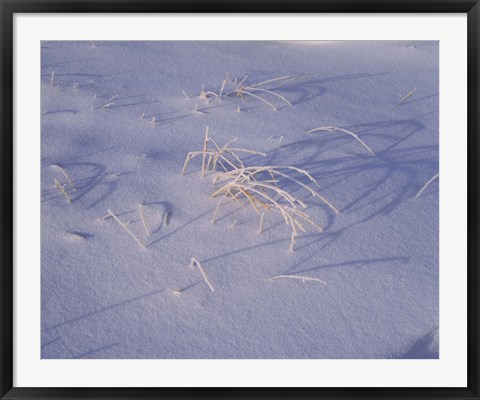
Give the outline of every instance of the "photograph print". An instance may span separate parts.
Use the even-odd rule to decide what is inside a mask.
[[[439,42],[431,41],[41,41],[41,359],[439,359]]]

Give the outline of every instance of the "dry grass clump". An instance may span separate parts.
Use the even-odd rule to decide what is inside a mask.
[[[276,210],[281,214],[287,226],[291,227],[292,231],[290,245],[292,252],[295,240],[300,231],[306,233],[308,225],[318,231],[323,231],[322,227],[313,220],[303,209],[307,207],[305,203],[286,189],[282,188],[281,183],[285,181],[289,181],[304,189],[313,197],[317,198],[339,215],[338,209],[323,196],[301,181],[301,177],[307,178],[309,182],[318,187],[317,181],[305,170],[292,166],[245,166],[237,153],[241,152],[253,154],[265,154],[245,149],[229,147],[232,141],[221,147],[208,134],[208,127],[204,141],[203,150],[188,152],[182,172],[183,176],[189,163],[194,157],[202,155],[202,177],[208,169],[217,172],[212,182],[215,187],[212,198],[220,197],[212,222],[215,222],[220,203],[224,198],[226,202],[234,200],[243,208],[247,208],[242,200],[246,200],[260,217],[260,223],[259,234],[263,229],[264,212]]]
[[[207,126],[203,146],[203,150],[188,152],[181,174],[184,175],[190,161],[197,156],[202,155],[202,176],[205,176],[205,171],[209,169],[216,170],[217,165],[220,165],[223,170],[226,171],[233,168],[244,167],[243,163],[237,153],[246,153],[266,156],[265,153],[258,152],[242,148],[230,147],[231,144],[235,142],[238,138],[235,138],[221,147],[217,144],[215,140],[209,136],[209,129]]]
[[[278,93],[274,92],[272,88],[266,90],[265,85],[282,82],[293,78],[289,76],[283,76],[251,84],[247,84],[248,74],[242,80],[234,79],[229,79],[228,74],[222,82],[220,89],[218,92],[211,90],[206,90],[203,84],[199,97],[209,102],[215,99],[231,97],[237,97],[245,100],[249,97],[259,100],[276,112],[277,108],[273,102],[273,99],[284,103],[290,106],[293,104],[283,96]],[[190,98],[184,91],[183,92],[186,98]]]

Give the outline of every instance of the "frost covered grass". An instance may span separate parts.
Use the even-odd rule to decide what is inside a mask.
[[[212,292],[214,292],[214,289],[203,269],[200,262],[196,259],[193,257],[191,257],[191,259],[190,266],[193,267],[196,265],[202,276],[205,282]]]
[[[289,76],[283,76],[251,84],[247,84],[248,75],[246,75],[241,79],[229,79],[228,74],[221,84],[220,89],[217,93],[213,90],[206,90],[203,84],[199,97],[205,100],[209,103],[215,99],[225,98],[234,96],[245,100],[250,97],[260,101],[266,105],[274,111],[278,110],[277,106],[274,104],[273,99],[274,99],[292,107],[292,103],[282,95],[274,91],[273,88],[267,89],[263,87],[269,84],[276,83],[289,79],[293,79]],[[185,91],[181,91],[187,99],[192,98],[187,95]],[[236,111],[241,111],[238,107]]]
[[[52,166],[56,168],[60,171],[67,181],[71,188],[75,191],[76,191],[76,189],[72,179],[62,167],[56,164],[52,164]]]
[[[55,178],[54,180],[55,186],[64,196],[69,204],[73,203],[71,198],[66,191],[64,185],[62,184]]]
[[[416,198],[418,198],[429,185],[434,181],[439,178],[439,173],[437,173],[427,181],[417,193],[415,197]]]
[[[321,283],[325,285],[326,285],[326,282],[320,279],[306,276],[294,275],[280,275],[269,278],[270,281],[281,279],[287,279],[300,280],[304,283],[308,281],[312,281]]]
[[[405,103],[406,99],[407,100],[413,95],[416,90],[416,88],[413,88],[413,89],[406,94],[406,95],[401,98],[397,104],[397,105],[401,105]]]
[[[186,171],[189,163],[195,156],[202,156],[202,164],[201,175],[205,177],[205,172],[210,169],[216,174],[212,182],[215,187],[212,198],[223,196],[226,202],[235,200],[242,208],[246,208],[242,200],[246,200],[260,217],[259,234],[263,229],[264,211],[277,210],[284,219],[285,224],[291,228],[291,237],[289,249],[293,252],[297,237],[300,232],[307,233],[307,225],[322,233],[324,229],[305,212],[301,210],[307,208],[305,202],[280,186],[280,180],[283,179],[294,183],[305,190],[313,197],[318,199],[338,215],[339,211],[330,201],[297,178],[291,176],[292,171],[305,178],[318,187],[318,182],[305,170],[292,166],[252,166],[246,167],[238,154],[240,152],[265,156],[265,154],[251,150],[230,146],[236,139],[232,140],[221,147],[211,138],[207,127],[203,144],[203,150],[188,152],[182,171],[182,176]],[[212,223],[216,222],[218,211],[221,203],[219,199],[213,216]],[[217,172],[217,165],[221,167]]]
[[[358,135],[353,132],[350,131],[342,128],[331,126],[323,126],[325,127],[320,127],[312,129],[306,132],[306,134],[310,134],[316,132],[341,132],[346,134],[352,137],[364,147],[370,154],[375,155],[374,151],[362,140],[358,137]]]
[[[142,249],[146,249],[145,245],[142,242],[127,226],[124,222],[122,222],[109,208],[107,211],[110,216],[130,235]]]
[[[265,156],[265,153],[255,151],[242,148],[230,147],[231,144],[235,142],[238,138],[235,138],[221,147],[216,143],[214,139],[209,136],[209,129],[207,126],[203,144],[203,149],[198,151],[192,151],[187,154],[181,174],[184,175],[189,164],[192,159],[198,156],[202,156],[202,164],[201,175],[205,177],[205,172],[210,169],[215,170],[218,164],[224,171],[228,171],[231,168],[235,168],[238,166],[243,167],[243,163],[237,153],[245,153]]]

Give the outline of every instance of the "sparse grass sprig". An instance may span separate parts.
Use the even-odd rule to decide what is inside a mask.
[[[142,249],[145,249],[146,248],[144,244],[138,238],[127,226],[127,225],[120,220],[109,208],[107,211],[110,216],[130,235],[137,243]]]
[[[284,81],[292,78],[289,76],[281,76],[283,77],[279,77],[263,81],[250,85],[252,87],[256,87],[267,84],[275,82]]]
[[[265,212],[262,212],[260,216],[259,226],[258,233],[258,234],[262,234],[263,233],[263,229],[264,221]]]
[[[416,198],[418,198],[425,189],[435,180],[439,178],[439,173],[436,174],[428,180],[418,192],[415,197]]]
[[[140,218],[144,227],[146,236],[150,236],[150,231],[144,215],[144,207],[142,203],[140,203],[139,206],[139,212]]]
[[[310,134],[314,132],[320,131],[333,132],[342,132],[351,136],[356,140],[373,155],[375,155],[374,151],[364,142],[360,139],[358,135],[353,132],[347,130],[342,128],[331,126],[323,126],[325,127],[320,127],[307,131],[306,134]]]
[[[306,276],[294,275],[279,275],[269,278],[270,282],[271,281],[279,279],[293,279],[300,280],[304,283],[307,281],[315,281],[326,285],[328,284],[324,281],[320,279]]]
[[[397,104],[399,106],[405,103],[405,101],[411,97],[414,93],[416,90],[416,88],[413,88],[412,90],[408,92],[405,96],[401,98]]]
[[[55,177],[54,182],[56,187],[65,197],[68,203],[70,204],[72,203],[72,199],[71,198],[66,191],[64,185],[62,185]]]
[[[214,289],[212,285],[208,279],[199,261],[193,257],[191,257],[190,267],[191,266],[192,268],[195,264],[197,266],[205,282],[213,293],[214,291]]]
[[[63,175],[69,184],[71,188],[75,191],[76,191],[76,189],[72,179],[71,178],[67,173],[64,168],[57,164],[52,164],[52,166],[58,169]]]

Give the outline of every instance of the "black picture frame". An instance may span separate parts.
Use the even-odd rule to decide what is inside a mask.
[[[51,398],[142,399],[196,398],[235,399],[311,398],[334,399],[372,398],[381,399],[479,399],[479,293],[480,289],[478,244],[480,243],[478,206],[479,202],[479,106],[479,31],[480,5],[478,0],[398,0],[394,1],[316,0],[287,1],[281,0],[240,1],[213,0],[191,1],[133,0],[111,1],[78,0],[18,1],[0,0],[1,24],[1,86],[0,90],[1,122],[1,176],[0,186],[2,190],[0,221],[1,233],[0,248],[1,260],[0,293],[1,326],[0,369],[0,399],[47,399]],[[14,267],[13,248],[13,210],[15,206],[13,195],[14,176],[13,159],[13,39],[13,16],[17,13],[144,13],[148,12],[165,13],[205,13],[246,13],[333,13],[466,13],[468,28],[468,208],[468,342],[467,387],[451,388],[242,388],[34,388],[13,387],[13,271]]]

